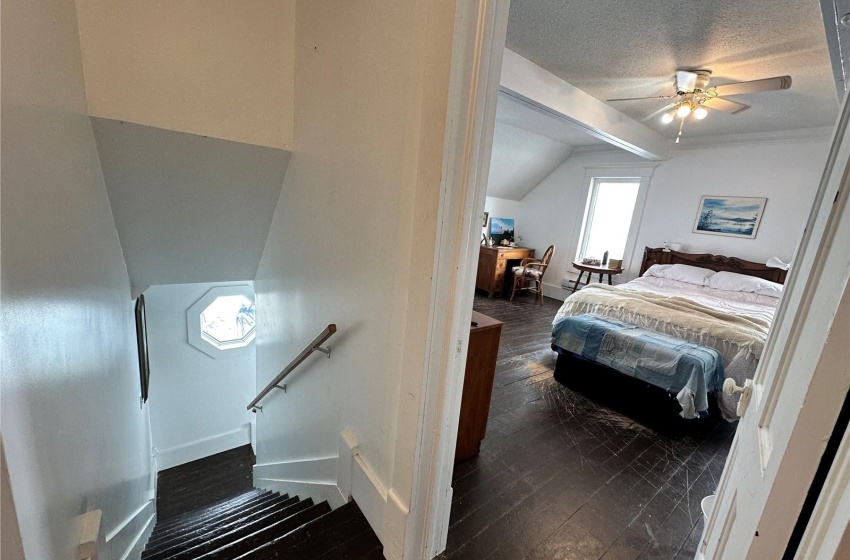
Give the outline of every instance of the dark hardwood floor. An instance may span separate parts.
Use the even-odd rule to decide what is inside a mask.
[[[199,509],[209,505],[252,489],[252,468],[254,461],[253,451],[250,445],[240,447],[162,471],[158,474],[157,487],[157,520],[161,522],[178,515]]]
[[[474,309],[504,322],[487,433],[480,456],[455,466],[448,546],[443,559],[538,559],[603,560],[693,559],[703,526],[700,500],[715,491],[731,442],[735,427],[721,420],[687,422],[677,417],[668,396],[615,377],[577,374],[568,388],[552,379],[556,356],[550,348],[551,323],[561,302],[546,298],[543,306],[535,305],[531,297],[520,297],[513,302],[476,296]]]

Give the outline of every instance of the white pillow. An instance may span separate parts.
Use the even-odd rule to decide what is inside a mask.
[[[724,271],[716,273],[707,280],[706,286],[717,289],[728,291],[749,292],[778,298],[782,295],[783,285],[763,279],[742,274]]]
[[[679,264],[657,264],[651,266],[644,274],[644,276],[654,276],[702,286],[706,284],[707,279],[716,273],[711,270],[694,266]]]

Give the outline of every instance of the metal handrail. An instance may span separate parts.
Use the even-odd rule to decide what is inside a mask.
[[[335,324],[329,324],[325,330],[321,333],[284,368],[250,403],[246,408],[250,411],[255,413],[257,409],[262,410],[262,406],[258,404],[272,389],[276,388],[286,392],[286,385],[280,385],[280,382],[310,355],[315,351],[319,351],[325,353],[329,359],[331,355],[331,349],[320,346],[335,333],[337,329]]]

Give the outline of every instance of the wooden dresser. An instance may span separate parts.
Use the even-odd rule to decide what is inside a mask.
[[[487,292],[488,297],[492,297],[494,293],[501,294],[510,289],[512,278],[511,266],[519,266],[522,259],[535,257],[535,249],[520,247],[491,247],[481,246],[479,256],[476,280],[476,288]]]
[[[463,389],[455,459],[455,463],[471,458],[479,453],[481,442],[485,436],[488,418],[501,332],[503,323],[473,310],[472,319],[478,326],[471,326]]]

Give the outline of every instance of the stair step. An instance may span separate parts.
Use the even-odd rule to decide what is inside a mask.
[[[212,552],[229,547],[255,534],[268,534],[271,528],[296,517],[314,506],[312,500],[308,498],[281,510],[270,513],[258,519],[245,523],[239,522],[236,527],[228,527],[227,531],[221,532],[204,539],[199,543],[194,543],[190,546],[183,547],[178,551],[172,551],[167,555],[154,555],[149,560],[194,560],[200,558],[207,558]],[[231,558],[234,556],[227,555],[219,558]],[[209,556],[213,558],[219,556]],[[303,522],[296,525],[300,526]]]
[[[342,543],[337,545],[335,548],[316,558],[316,560],[336,560],[361,559],[366,555],[382,548],[380,541],[373,531],[369,529]]]
[[[262,494],[247,501],[230,506],[228,505],[218,506],[212,510],[208,509],[198,510],[193,517],[185,520],[179,524],[160,529],[156,528],[151,536],[150,543],[153,544],[197,526],[218,521],[243,511],[276,499],[279,497],[276,493],[267,492]]]
[[[286,519],[229,544],[208,554],[199,557],[194,560],[228,560],[237,558],[257,548],[265,543],[290,533],[299,527],[331,511],[330,506],[325,502],[321,502]]]
[[[198,514],[199,511],[210,509],[218,508],[225,505],[241,503],[255,497],[270,492],[260,489],[255,489],[236,495],[205,506],[200,510],[195,510],[161,520],[157,525],[164,527],[180,522]]]
[[[331,550],[339,543],[344,542],[365,531],[371,531],[370,526],[354,502],[350,502],[284,536],[267,543],[239,558],[239,560],[269,560],[279,558],[285,558],[289,560],[312,560]]]
[[[214,504],[164,520],[158,522],[154,532],[166,530],[191,522],[203,516],[220,511],[228,510],[248,502],[270,494],[270,491],[254,491],[240,495],[228,500],[223,500]]]
[[[227,517],[193,527],[174,535],[170,538],[161,540],[150,544],[142,555],[143,560],[159,555],[169,556],[167,551],[186,548],[214,536],[261,518],[275,511],[282,510],[299,502],[297,497],[278,496],[273,499],[254,506],[234,511]]]

